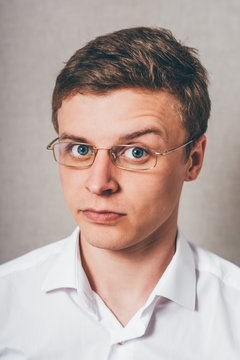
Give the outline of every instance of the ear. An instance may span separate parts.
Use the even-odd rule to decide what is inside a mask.
[[[203,135],[201,137],[197,139],[195,145],[191,151],[189,158],[187,162],[185,178],[185,181],[190,181],[195,180],[198,176],[202,167],[203,161],[206,145],[206,137],[207,136]]]

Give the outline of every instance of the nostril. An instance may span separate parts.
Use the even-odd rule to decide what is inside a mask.
[[[117,184],[117,189],[115,188],[111,188],[104,190],[104,193],[107,194],[111,194],[117,192],[119,190],[119,186]]]

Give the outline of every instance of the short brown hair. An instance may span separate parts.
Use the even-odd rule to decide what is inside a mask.
[[[58,133],[57,113],[64,99],[77,93],[101,95],[116,89],[127,88],[140,88],[155,91],[166,89],[179,100],[181,116],[189,138],[198,137],[206,131],[211,105],[208,90],[208,81],[207,72],[198,59],[196,50],[186,46],[177,41],[169,30],[159,28],[137,27],[122,30],[98,37],[88,43],[71,57],[57,78],[52,99],[52,121],[55,129]]]

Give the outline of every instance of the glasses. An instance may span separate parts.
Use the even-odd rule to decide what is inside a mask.
[[[99,150],[108,150],[112,162],[116,167],[127,170],[138,171],[144,171],[152,169],[156,166],[157,162],[158,156],[164,156],[172,153],[194,142],[196,139],[192,139],[177,147],[164,152],[158,152],[144,145],[140,144],[117,145],[110,148],[101,147],[97,148],[92,145],[84,143],[79,143],[59,141],[58,137],[47,145],[47,150],[53,150],[54,159],[60,164],[69,167],[82,169],[91,167]]]

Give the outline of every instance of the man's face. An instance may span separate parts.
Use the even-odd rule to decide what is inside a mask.
[[[179,200],[188,165],[184,159],[184,148],[165,156],[159,156],[156,167],[150,170],[141,172],[118,169],[111,161],[108,151],[103,149],[98,152],[92,167],[85,169],[76,169],[60,165],[60,175],[65,198],[72,214],[81,230],[81,240],[95,247],[106,249],[127,251],[136,247],[146,246],[156,239],[176,228]],[[154,92],[128,89],[114,90],[106,95],[84,95],[78,94],[63,101],[62,105],[58,112],[59,132],[60,140],[73,142],[72,137],[84,138],[86,142],[95,146],[109,148],[115,145],[133,143],[139,143],[159,151],[165,151],[181,145],[186,139],[186,132],[182,125],[177,109],[178,103],[175,97],[164,91]],[[129,140],[132,133],[136,136]],[[140,134],[148,129],[148,133]]]

